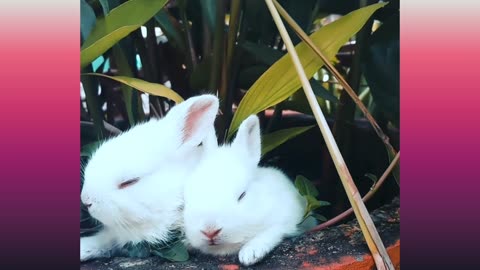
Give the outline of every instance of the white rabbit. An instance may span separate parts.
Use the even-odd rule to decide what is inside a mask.
[[[201,95],[187,100],[173,107],[164,118],[151,120],[137,125],[116,137],[106,141],[93,154],[84,171],[84,182],[81,194],[81,200],[88,208],[90,214],[104,225],[101,231],[91,237],[81,237],[80,250],[81,261],[101,256],[117,247],[130,243],[134,244],[144,241],[152,243],[167,241],[172,230],[178,229],[182,222],[183,188],[188,175],[196,165],[203,154],[204,146],[198,146],[202,143],[208,145],[217,143],[213,125],[219,106],[218,99],[212,95]]]
[[[296,225],[302,221],[306,205],[306,201],[298,192],[286,175],[277,169],[273,168],[263,168],[258,166],[261,155],[261,142],[259,120],[254,114],[243,121],[232,144],[210,149],[187,181],[184,194],[184,219],[185,241],[189,247],[197,249],[204,253],[218,255],[238,254],[241,263],[248,266],[259,261],[279,244],[285,237],[294,236],[302,232],[302,228]]]

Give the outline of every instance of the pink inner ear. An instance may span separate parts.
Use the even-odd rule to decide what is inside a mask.
[[[182,143],[184,143],[192,137],[198,130],[199,125],[199,121],[204,115],[208,109],[212,106],[212,102],[208,102],[206,103],[197,105],[193,105],[189,110],[187,114],[187,116],[185,120],[185,124],[183,130],[183,134]]]

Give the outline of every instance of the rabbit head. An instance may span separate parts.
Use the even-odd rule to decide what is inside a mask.
[[[190,98],[176,105],[161,119],[153,119],[147,122],[139,124],[118,136],[104,142],[94,153],[84,169],[84,182],[81,194],[81,200],[88,208],[90,214],[112,231],[117,231],[118,241],[123,242],[157,241],[166,240],[171,229],[175,227],[181,217],[180,211],[183,203],[183,189],[184,183],[190,171],[194,168],[204,152],[204,148],[201,143],[215,144],[216,140],[213,124],[218,110],[218,99],[212,95],[202,95]]]
[[[185,233],[188,244],[207,253],[223,255],[236,252],[239,248],[259,230],[257,222],[265,213],[260,210],[259,200],[257,194],[262,191],[256,188],[257,167],[261,156],[261,142],[259,122],[257,116],[249,116],[240,126],[234,141],[229,145],[225,145],[209,152],[196,168],[187,182],[184,197],[185,201],[184,216]],[[260,211],[251,211],[256,208]]]

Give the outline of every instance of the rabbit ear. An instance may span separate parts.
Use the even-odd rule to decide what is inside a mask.
[[[261,156],[261,136],[259,118],[255,115],[251,115],[242,122],[239,128],[236,136],[232,144],[235,147],[241,151],[246,152],[247,158],[253,162],[257,165],[260,160]]]
[[[202,95],[190,98],[172,108],[171,113],[174,116],[172,120],[177,122],[177,126],[179,130],[182,145],[197,146],[204,140],[211,144],[212,141],[216,139],[214,127],[213,125],[218,111],[219,105],[218,98],[213,95]]]

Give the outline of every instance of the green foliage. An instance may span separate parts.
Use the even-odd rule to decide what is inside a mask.
[[[137,29],[152,17],[166,4],[167,0],[130,0],[112,10],[104,17],[97,19],[95,26],[81,48],[81,66],[82,68],[89,64],[99,56],[104,53],[114,45],[133,31]]]
[[[301,84],[296,72],[291,62],[290,56],[287,54],[270,67],[254,84],[242,99],[232,121],[229,130],[229,136],[233,135],[240,125],[242,121],[252,114],[258,113],[285,100],[300,88]],[[315,45],[325,54],[328,59],[334,58],[339,49],[359,30],[376,10],[384,6],[387,3],[379,3],[351,12],[338,20],[321,28],[310,36]],[[320,69],[323,63],[306,44],[303,42],[294,47],[304,68],[306,75],[310,78]]]
[[[84,39],[89,36],[91,31],[94,27],[96,18],[95,15],[94,11],[90,5],[85,1],[87,0],[81,0],[80,5],[81,11],[80,9],[82,21],[81,22],[81,35],[82,39]]]
[[[148,82],[138,79],[129,77],[121,76],[111,76],[95,73],[87,73],[86,75],[99,76],[108,78],[119,82],[124,84],[142,91],[143,92],[153,95],[165,97],[170,99],[178,103],[182,102],[184,100],[177,93],[161,84],[156,84]]]
[[[151,244],[146,242],[142,242],[134,245],[132,244],[127,244],[121,248],[121,249],[118,253],[118,255],[130,257],[135,258],[145,258],[151,256],[158,256],[169,261],[174,262],[181,262],[189,260],[189,254],[185,246],[179,237],[179,233],[175,233],[172,237],[167,243],[157,244]],[[116,253],[111,255],[117,255]]]
[[[306,127],[298,127],[279,130],[265,135],[262,138],[262,156],[289,140],[305,132],[315,126],[308,126]]]
[[[298,175],[295,180],[294,184],[298,191],[305,199],[307,204],[304,216],[304,220],[310,216],[312,216],[318,220],[322,221],[326,221],[325,217],[319,214],[312,212],[321,207],[330,205],[330,203],[325,201],[321,201],[316,198],[319,194],[319,193],[315,186],[312,182],[302,175]]]
[[[100,141],[96,141],[96,142],[89,143],[83,146],[81,150],[81,157],[90,157],[94,152],[99,147],[101,143]]]
[[[187,261],[189,258],[189,254],[187,249],[180,240],[178,240],[168,245],[164,246],[160,246],[156,245],[151,247],[151,251],[153,255],[159,256],[170,261],[176,262],[180,262]]]

